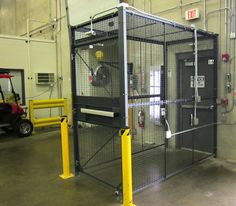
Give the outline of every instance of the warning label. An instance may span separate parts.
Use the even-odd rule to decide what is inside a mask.
[[[198,76],[197,79],[197,87],[200,88],[205,88],[205,76]],[[195,87],[195,76],[190,76],[190,87],[193,88]]]

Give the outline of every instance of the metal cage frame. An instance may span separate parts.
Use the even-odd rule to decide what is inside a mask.
[[[128,117],[129,99],[135,99],[150,98],[153,96],[149,95],[129,96],[128,87],[128,81],[127,40],[143,42],[162,45],[163,47],[163,70],[167,71],[168,65],[168,58],[167,51],[169,46],[181,43],[194,41],[194,37],[176,40],[171,41],[167,39],[168,34],[166,30],[168,26],[179,29],[175,32],[189,32],[194,33],[195,28],[188,27],[168,20],[143,13],[121,6],[116,11],[91,20],[79,25],[71,27],[71,71],[72,93],[73,122],[74,144],[75,170],[76,176],[81,172],[86,173],[80,163],[80,157],[78,132],[79,128],[78,122],[81,121],[88,123],[102,125],[119,129],[128,127]],[[120,69],[120,97],[91,97],[79,95],[77,94],[76,75],[76,49],[84,46],[111,39],[117,39],[119,44],[119,52],[118,66]],[[127,15],[132,16],[136,16],[152,20],[154,23],[157,22],[163,25],[164,29],[163,38],[161,42],[158,38],[155,40],[148,38],[141,38],[137,36],[132,36],[127,33]],[[114,17],[118,18],[118,31],[110,31],[99,36],[91,36],[84,38],[76,39],[76,32],[82,28],[88,27],[88,29],[83,32],[88,32],[91,24],[95,24]],[[213,47],[214,54],[215,66],[217,69],[217,55],[218,49],[217,47],[218,35],[201,30],[197,30],[197,34],[201,37],[198,39],[203,40],[209,38],[213,40],[214,44],[214,49]],[[99,109],[114,113],[114,118],[97,116],[92,114],[87,115],[81,112],[81,108],[85,106],[85,105],[91,108]],[[167,109],[167,102],[165,102],[168,93],[167,86],[167,72],[166,71],[162,82],[163,85],[161,95],[159,95],[163,101],[162,107]],[[166,170],[166,149],[168,145],[168,141],[167,140],[160,146],[164,146],[165,152],[164,168],[165,168],[163,179],[168,177]],[[216,125],[214,125],[214,149],[213,156],[216,157],[217,152],[216,148],[217,144],[216,131]],[[217,86],[217,71],[214,74],[214,85]],[[212,99],[216,102],[217,94],[217,90],[215,90]],[[109,183],[93,176],[94,178],[103,182],[109,185]],[[217,117],[215,112],[214,120],[216,123]],[[188,100],[193,102],[193,99]]]

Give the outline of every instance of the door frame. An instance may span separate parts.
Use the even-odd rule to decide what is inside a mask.
[[[213,91],[214,96],[212,97],[215,103],[215,106],[213,112],[213,119],[214,123],[218,122],[217,121],[217,106],[216,102],[217,98],[217,80],[218,74],[217,76],[218,69],[217,71],[218,66],[217,57],[217,49],[215,44],[213,48],[215,49],[198,51],[198,58],[209,58],[214,59],[214,68],[215,72],[213,72],[213,81],[214,93]],[[177,99],[179,99],[181,94],[180,88],[181,84],[180,65],[180,61],[182,61],[186,59],[193,59],[194,62],[194,53],[192,52],[184,52],[182,53],[177,53],[176,56],[177,73],[176,76],[177,95]],[[213,154],[216,159],[217,153],[217,124],[215,124],[213,126]],[[181,126],[180,122],[182,121],[181,109],[181,105],[177,105],[177,128],[179,132],[181,128]],[[176,147],[179,148],[181,144],[179,139],[177,137],[176,142]]]

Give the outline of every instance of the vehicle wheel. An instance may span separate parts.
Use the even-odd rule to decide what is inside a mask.
[[[15,130],[11,127],[2,127],[2,130],[7,133],[10,133],[14,131]]]
[[[15,129],[14,127],[16,134],[20,137],[26,137],[31,135],[33,130],[33,125],[31,121],[27,119],[20,119],[16,122],[15,127]]]

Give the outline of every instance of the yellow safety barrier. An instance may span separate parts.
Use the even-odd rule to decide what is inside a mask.
[[[122,175],[123,193],[123,206],[136,206],[133,204],[133,200],[132,181],[132,157],[131,140],[130,129],[121,129],[120,132],[122,148]]]
[[[62,154],[62,158],[63,172],[64,173],[59,176],[63,179],[67,179],[70,178],[74,176],[70,171],[70,167],[69,150],[69,145],[68,128],[68,124],[67,117],[62,117],[61,120],[61,136]]]
[[[63,116],[67,116],[67,100],[65,99],[50,99],[46,100],[30,100],[29,103],[29,117],[34,126],[34,128],[48,126],[56,125],[60,125],[61,121],[61,117],[60,116],[52,117],[40,118],[36,119],[35,116],[34,111],[38,109],[55,108],[63,108]]]

